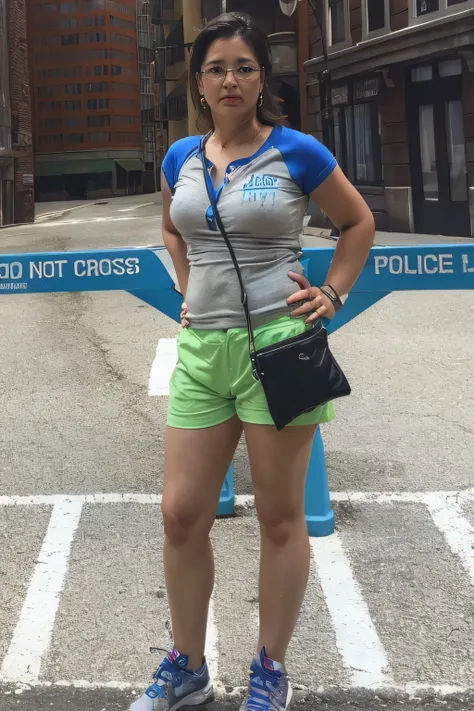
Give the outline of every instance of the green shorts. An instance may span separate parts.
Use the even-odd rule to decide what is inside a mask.
[[[182,429],[200,429],[215,426],[237,415],[242,422],[256,424],[273,425],[262,386],[253,377],[249,355],[248,334],[246,327],[224,330],[207,330],[187,328],[180,332],[178,340],[178,362],[171,379],[167,425]],[[303,332],[308,328],[302,320],[284,316],[254,330],[257,350]],[[297,425],[317,424],[332,421],[335,417],[333,404],[329,403],[302,415],[290,424]]]

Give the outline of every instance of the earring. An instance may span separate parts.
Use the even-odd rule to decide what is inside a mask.
[[[204,96],[201,96],[200,102],[203,110],[205,110],[207,109],[207,105]]]
[[[263,93],[264,92],[260,93],[259,100],[257,106],[260,107],[262,106],[263,102]]]

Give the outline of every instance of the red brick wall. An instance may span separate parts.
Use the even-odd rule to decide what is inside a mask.
[[[7,6],[9,42],[11,106],[12,124],[18,128],[18,141],[14,138],[13,149],[23,152],[23,156],[15,159],[15,208],[14,219],[15,223],[33,222],[34,218],[34,190],[32,185],[24,185],[24,174],[33,176],[34,170],[32,143],[32,124],[29,77],[28,60],[26,0],[9,0]]]

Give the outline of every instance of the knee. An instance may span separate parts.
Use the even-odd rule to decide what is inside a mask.
[[[178,546],[187,544],[191,542],[199,542],[209,534],[212,522],[208,523],[206,518],[201,510],[192,502],[188,503],[172,498],[164,499],[161,506],[165,534],[172,545]]]
[[[304,511],[302,506],[288,502],[277,504],[268,501],[264,502],[256,500],[256,505],[259,522],[262,535],[278,546],[283,546],[299,531],[301,526],[305,526]]]

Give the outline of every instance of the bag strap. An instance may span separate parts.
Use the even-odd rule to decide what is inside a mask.
[[[248,297],[244,285],[241,272],[234,250],[223,225],[217,205],[214,186],[206,164],[205,147],[207,141],[211,134],[209,133],[201,139],[200,151],[205,183],[208,196],[213,212],[214,218],[229,251],[238,278],[241,294],[241,303],[245,313],[249,338],[249,343],[250,357],[252,362],[254,377],[258,377],[254,355],[256,350],[254,334],[252,327],[248,302]]]

